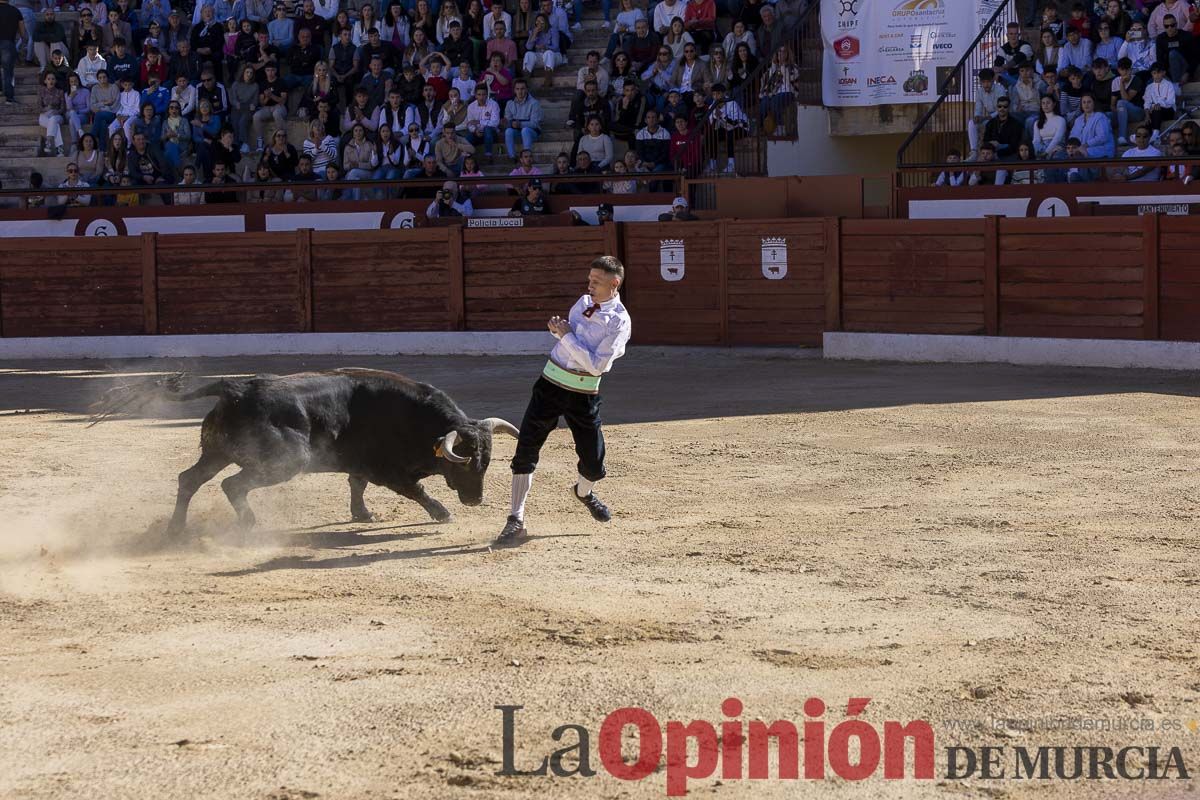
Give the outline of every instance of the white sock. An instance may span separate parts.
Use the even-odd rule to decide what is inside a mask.
[[[530,490],[533,476],[531,472],[527,474],[513,474],[511,494],[511,515],[522,521],[524,520],[524,516],[526,500]]]
[[[575,489],[577,496],[581,498],[586,497],[590,494],[596,482],[587,479],[580,475]]]

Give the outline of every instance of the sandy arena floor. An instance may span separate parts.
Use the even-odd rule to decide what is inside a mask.
[[[806,697],[825,700],[827,730],[842,720],[848,697],[870,697],[865,721],[928,719],[937,734],[936,780],[798,781],[695,780],[693,797],[1195,797],[1196,782],[946,780],[945,747],[1079,745],[1180,747],[1193,776],[1200,767],[1200,566],[1196,530],[1200,406],[1193,374],[968,366],[845,364],[778,358],[634,350],[605,381],[610,478],[599,487],[617,514],[611,525],[597,525],[566,495],[575,470],[569,435],[561,429],[545,449],[528,510],[534,539],[514,550],[488,549],[506,516],[512,439],[499,439],[484,507],[462,508],[440,478],[424,484],[457,514],[450,525],[433,525],[416,505],[372,486],[366,500],[385,522],[351,525],[343,476],[311,476],[251,494],[261,529],[248,541],[232,530],[233,514],[214,480],[194,499],[189,546],[164,550],[159,541],[180,471],[195,461],[199,420],[212,401],[187,404],[162,418],[124,419],[84,429],[85,406],[113,377],[94,362],[0,365],[0,798],[371,798],[664,797],[664,771],[632,784],[605,775],[597,753],[599,724],[615,708],[641,705],[660,719],[723,721],[721,700],[734,695],[746,704],[742,719],[803,721]],[[287,371],[354,364],[400,371],[445,389],[473,416],[501,415],[518,422],[541,359],[213,359],[185,364],[196,376]],[[500,777],[501,717],[496,704],[518,704],[516,766],[529,769],[555,748],[550,731],[577,722],[590,731],[592,778]],[[1029,730],[1048,717],[1155,726],[1153,730]],[[129,362],[121,370],[167,369],[178,362]],[[996,731],[994,717],[1026,720]]]

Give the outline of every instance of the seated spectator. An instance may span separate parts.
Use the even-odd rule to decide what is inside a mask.
[[[1057,64],[1058,75],[1062,80],[1067,77],[1067,69],[1073,67],[1081,73],[1090,69],[1094,57],[1093,44],[1089,38],[1082,37],[1080,31],[1074,27],[1068,27],[1067,32],[1067,43],[1060,48]]]
[[[534,178],[527,183],[523,195],[515,201],[509,212],[509,216],[516,217],[536,215],[545,215],[549,213],[547,200],[542,190],[542,183],[540,179]]]
[[[633,0],[620,0],[620,9],[605,51],[605,58],[610,60],[616,51],[624,48],[630,38],[634,35],[636,24],[639,20],[647,20],[645,12],[640,8],[635,6]],[[648,25],[644,33],[649,34]]]
[[[500,125],[503,129],[506,149],[509,156],[515,163],[518,159],[518,153],[529,152],[540,136],[543,122],[543,116],[541,106],[538,100],[529,94],[527,81],[523,78],[518,78],[514,83],[514,97],[506,106]]]
[[[373,143],[366,138],[366,129],[361,123],[357,123],[352,127],[351,138],[343,149],[341,162],[345,172],[345,180],[357,181],[371,179],[379,164],[378,154]],[[348,192],[350,199],[364,199],[361,190],[353,189]]]
[[[1144,100],[1145,85],[1140,76],[1133,72],[1132,63],[1129,58],[1122,58],[1118,63],[1118,78],[1113,81],[1112,89],[1118,132],[1118,144],[1124,146],[1128,144],[1128,128],[1130,122],[1138,123],[1146,119]]]
[[[1002,98],[1007,99],[1007,92],[1004,87],[996,82],[994,70],[985,68],[979,72],[978,79],[979,85],[975,94],[974,113],[967,127],[969,149],[973,153],[978,150],[981,134],[991,119],[995,118],[998,101]]]
[[[784,35],[785,31],[784,22],[778,18],[773,6],[764,4],[759,12],[761,23],[755,32],[756,42],[756,52],[761,60],[765,60],[785,45]]]
[[[1122,158],[1132,159],[1145,158],[1159,158],[1163,156],[1162,152],[1151,144],[1151,133],[1149,128],[1143,124],[1136,129],[1134,146],[1129,148],[1122,154]],[[1116,172],[1112,177],[1116,180],[1122,180],[1132,182],[1151,182],[1160,180],[1161,166],[1140,166],[1131,166],[1124,172]]]
[[[426,209],[426,217],[431,218],[460,217],[470,217],[474,212],[472,202],[469,197],[462,197],[457,183],[448,180],[444,182],[441,189]]]
[[[689,125],[687,117],[679,116],[673,119],[675,129],[671,138],[669,151],[674,168],[690,176],[694,176],[699,168],[701,158],[699,138]]]
[[[295,31],[295,22],[293,18],[289,17],[285,5],[279,4],[274,7],[273,18],[267,23],[268,43],[277,48],[282,54],[287,54],[296,38]]]
[[[264,161],[260,161],[255,171],[254,177],[247,187],[246,196],[246,203],[262,203],[281,202],[283,195],[283,190],[277,186],[269,189],[270,184],[281,184],[280,179],[272,173],[270,166]]]
[[[961,170],[947,170],[939,173],[933,184],[935,186],[959,187],[968,185],[970,175],[966,172]],[[946,161],[947,164],[958,165],[962,160],[961,153],[956,149],[950,149],[947,154]]]
[[[1197,61],[1196,42],[1186,26],[1179,23],[1174,15],[1166,15],[1163,24],[1164,31],[1155,38],[1155,59],[1170,75],[1171,81],[1180,84],[1186,82],[1186,78],[1194,69]],[[1183,22],[1188,21],[1186,14]]]
[[[72,162],[77,168],[82,179],[94,187],[100,185],[104,176],[104,158],[102,153],[97,147],[97,139],[90,133],[84,133],[80,138],[79,147],[74,156]]]
[[[610,76],[610,88],[615,97],[620,98],[623,93],[625,85],[631,83],[635,85],[639,84],[637,71],[633,66],[629,56],[621,50],[614,56]],[[639,95],[641,91],[639,86]]]
[[[662,172],[669,169],[671,162],[671,134],[659,124],[659,113],[653,109],[648,109],[645,115],[645,126],[637,132],[634,147],[637,156],[645,169],[650,172]]]
[[[968,183],[972,186],[980,185],[985,186],[999,185],[997,176],[1004,171],[977,170],[971,173]],[[991,143],[985,141],[980,145],[978,163],[987,164],[997,162],[995,147]]]
[[[627,147],[634,148],[636,133],[641,127],[645,117],[646,103],[635,82],[624,82],[622,86],[622,93],[616,104],[610,128],[613,136],[625,143]]]
[[[411,41],[411,28],[408,17],[400,0],[390,0],[383,17],[377,25],[382,41],[391,45],[395,55],[398,67],[401,54]]]
[[[468,154],[472,154],[476,151],[473,144],[459,136],[453,127],[446,125],[443,129],[442,135],[434,146],[434,154],[438,168],[448,175],[456,177],[461,167],[463,157]]]
[[[226,173],[235,178],[238,164],[241,160],[242,155],[236,143],[234,133],[230,127],[223,127],[217,139],[210,148],[211,157],[213,166],[220,163],[225,165]]]
[[[661,38],[650,27],[649,20],[643,18],[634,23],[634,32],[625,38],[622,48],[612,55],[613,61],[613,72],[616,72],[616,60],[619,55],[625,54],[630,59],[632,70],[638,71],[652,63],[659,52],[662,42]]]
[[[378,166],[372,178],[378,180],[396,181],[402,178],[405,170],[405,141],[393,134],[393,128],[381,125],[377,132],[377,143],[376,143]]]
[[[65,167],[66,179],[59,184],[59,188],[72,189],[76,190],[90,188],[88,183],[80,176],[79,167],[72,163]],[[77,207],[91,205],[91,194],[77,194],[75,195],[63,195],[57,199],[57,204]]]
[[[108,80],[117,86],[121,85],[121,79],[126,77],[136,84],[142,75],[142,65],[138,64],[138,60],[125,50],[125,39],[119,36],[113,41],[113,45],[104,56],[104,61],[108,66]]]
[[[44,73],[42,85],[38,90],[39,115],[38,122],[44,130],[44,143],[38,156],[47,155],[46,148],[53,147],[53,155],[64,156],[64,139],[61,128],[66,124],[66,113],[65,93],[58,86],[54,74]]]
[[[115,204],[119,207],[135,207],[141,205],[141,195],[137,192],[132,190],[120,192],[116,195]],[[132,178],[128,174],[124,174],[119,177],[118,185],[123,188],[128,188],[133,186]],[[33,199],[29,198],[27,204]]]
[[[420,172],[425,156],[433,154],[433,146],[420,127],[415,124],[410,124],[401,146],[402,156],[401,165],[403,171],[399,177],[405,177],[411,170],[414,174]]]
[[[663,123],[674,127],[676,118],[681,118],[687,121],[690,127],[695,121],[692,113],[693,109],[678,89],[671,89],[667,94],[662,110]]]
[[[287,202],[312,202],[317,200],[318,187],[306,186],[302,184],[317,182],[319,175],[313,170],[313,160],[305,153],[299,157],[297,170],[292,182],[285,190],[283,199]]]
[[[1182,141],[1171,143],[1169,152],[1171,156],[1181,159],[1181,161],[1166,167],[1165,180],[1177,180],[1183,185],[1189,185],[1200,173],[1200,168],[1184,160],[1188,158],[1186,147]]]
[[[623,178],[628,174],[628,168],[623,160],[617,160],[612,165],[611,171],[614,177],[612,180],[603,182],[603,191],[614,194],[635,194],[637,191],[637,181]],[[622,176],[619,180],[617,176]]]
[[[433,153],[424,156],[421,168],[415,171],[411,170],[405,174],[405,180],[444,181],[451,177],[438,163]],[[425,186],[408,187],[404,188],[404,197],[409,198],[423,198],[431,199],[436,196],[437,188],[426,184]]]
[[[84,125],[90,121],[90,93],[88,89],[82,86],[78,75],[71,73],[68,77],[68,86],[64,97],[70,140],[67,147],[68,151],[74,147],[82,133]]]
[[[525,53],[523,65],[524,73],[527,77],[532,77],[536,69],[540,67],[545,70],[545,82],[548,87],[553,86],[553,72],[556,67],[566,62],[565,57],[561,55],[559,32],[551,30],[548,18],[540,13],[535,19],[534,28],[530,33],[525,46]]]
[[[228,173],[226,164],[222,162],[215,162],[212,168],[212,175],[209,182],[216,185],[232,185],[237,184],[237,179]],[[236,191],[224,191],[222,192],[209,192],[205,194],[205,204],[225,204],[238,202],[238,195]]]
[[[184,159],[190,156],[192,140],[192,125],[182,114],[181,107],[178,102],[173,101],[169,104],[167,115],[162,121],[161,128],[161,149],[166,160],[173,172],[178,173]]]
[[[132,142],[139,131],[144,135],[147,146],[157,151],[162,137],[162,118],[155,111],[153,106],[148,103],[143,103],[140,115],[130,120],[126,127],[126,132]]]
[[[1177,94],[1175,84],[1166,79],[1166,71],[1161,63],[1155,63],[1151,69],[1152,81],[1146,88],[1143,100],[1144,104],[1144,109],[1149,120],[1149,125],[1152,131],[1151,143],[1157,143],[1160,136],[1160,130],[1163,122],[1175,119],[1176,113]]]
[[[577,142],[577,154],[587,153],[589,165],[594,165],[597,172],[607,169],[612,162],[614,154],[612,137],[604,133],[599,118],[594,117],[589,120],[585,134]]]
[[[421,100],[425,83],[423,76],[417,71],[414,65],[404,64],[401,73],[393,82],[393,87],[399,91],[405,103],[414,104]]]
[[[499,106],[495,101],[489,98],[487,87],[481,84],[475,89],[475,101],[467,108],[466,124],[469,141],[476,147],[482,145],[489,162],[494,162],[493,147],[499,132],[501,117]],[[446,168],[446,163],[442,161],[442,167]]]
[[[1111,123],[1105,115],[1096,110],[1094,96],[1086,92],[1081,98],[1081,112],[1071,129],[1070,136],[1079,141],[1078,149],[1082,158],[1112,158],[1116,156],[1114,139]],[[1080,172],[1080,181],[1094,181],[1099,179],[1099,172],[1095,170],[1085,169]]]
[[[441,111],[442,104],[437,101],[435,88],[427,82],[422,91],[422,97],[419,103],[409,105],[404,116],[401,127],[406,130],[409,124],[417,124],[425,135],[432,138],[438,129],[437,121]]]
[[[593,50],[586,55],[586,64],[578,70],[576,78],[576,99],[583,95],[586,85],[589,81],[597,83],[597,91],[602,98],[608,96],[610,74],[600,63],[600,54]]]
[[[1083,74],[1073,66],[1068,68],[1067,80],[1060,89],[1059,98],[1059,112],[1064,118],[1069,129],[1080,112],[1080,103],[1083,92]]]
[[[353,103],[346,108],[341,117],[341,128],[345,131],[350,132],[355,124],[362,124],[366,130],[373,134],[378,127],[381,114],[381,108],[372,108],[369,101],[369,94],[367,89],[361,86],[355,89]]]
[[[390,79],[383,70],[383,63],[381,57],[377,54],[370,58],[367,72],[361,78],[355,91],[364,90],[368,93],[368,108],[373,111],[384,103]]]
[[[739,44],[745,44],[749,55],[755,56],[756,40],[753,33],[749,30],[744,22],[740,20],[735,20],[731,30],[724,39],[722,44],[727,59],[731,62],[735,61],[736,52]]]
[[[488,89],[492,99],[502,108],[514,95],[514,76],[512,71],[506,68],[503,55],[499,54],[493,54],[488,68],[481,77]]]
[[[700,219],[691,213],[689,204],[685,197],[675,197],[672,203],[671,211],[660,215],[658,219],[661,222],[671,222],[694,221]]]
[[[483,29],[486,41],[490,45],[492,40],[496,38],[496,26],[503,24],[505,32],[512,30],[513,21],[511,16],[505,10],[503,0],[491,0],[490,9],[483,21]],[[515,50],[511,58],[506,58],[506,64],[516,61]]]
[[[984,142],[991,144],[995,153],[1000,160],[1015,158],[1018,147],[1024,137],[1024,126],[1010,114],[1011,102],[1008,96],[998,99],[996,109],[996,116],[989,121],[985,127],[982,136]]]
[[[108,145],[105,153],[102,185],[115,186],[120,185],[120,178],[127,173],[128,165],[128,151],[127,141],[122,130],[118,129],[108,137]]]
[[[327,134],[324,124],[319,120],[314,120],[309,127],[309,134],[302,145],[303,154],[309,157],[312,163],[312,171],[317,175],[324,175],[325,166],[337,159],[338,143],[336,137]]]
[[[197,177],[196,169],[192,166],[185,166],[182,171],[182,179],[177,185],[186,189],[182,191],[176,191],[173,195],[173,204],[177,206],[186,205],[199,205],[204,203],[204,193],[200,191],[186,191],[188,187],[197,186],[200,182]]]
[[[63,50],[59,48],[55,48],[50,55],[50,60],[43,74],[52,74],[55,78],[58,88],[65,92],[67,88],[67,78],[72,72],[70,65],[66,58]]]
[[[501,22],[496,22],[493,27],[490,37],[487,41],[485,54],[490,64],[492,56],[498,54],[504,56],[504,63],[516,65],[518,61],[518,52],[517,43],[508,36],[508,28]]]
[[[164,31],[163,36],[166,42],[165,50],[172,55],[183,51],[182,44],[187,41],[190,48],[190,24],[183,19],[183,15],[176,9],[172,9],[168,15],[168,23]],[[190,54],[195,56],[194,52]]]
[[[517,164],[510,173],[510,176],[525,177],[541,175],[541,170],[535,165],[532,151],[528,149],[524,149],[520,153],[517,160]],[[510,190],[516,190],[518,194],[523,193],[524,184],[519,184],[510,185]]]
[[[194,116],[196,110],[197,94],[195,88],[189,84],[185,75],[179,75],[176,79],[174,88],[171,90],[170,101],[179,104],[182,115],[190,121]]]
[[[150,147],[145,132],[139,131],[133,135],[133,143],[128,156],[128,173],[134,186],[148,186],[165,183],[173,182],[172,172],[155,148]]]
[[[157,74],[150,74],[147,85],[140,95],[140,101],[142,105],[150,104],[156,115],[165,114],[170,101],[171,93],[170,89],[161,85]]]
[[[321,59],[321,50],[311,41],[311,31],[305,29],[299,33],[297,42],[287,55],[288,75],[284,78],[285,86],[293,96],[293,105],[298,109],[304,89],[312,85],[318,65],[325,66]]]
[[[438,113],[437,130],[443,129],[448,123],[453,125],[457,132],[465,135],[467,130],[466,125],[467,105],[462,101],[456,88],[450,88],[449,93],[449,98]]]
[[[257,145],[255,149],[261,151],[264,145],[265,126],[273,120],[277,128],[286,126],[286,115],[288,91],[283,80],[278,77],[276,65],[268,62],[265,66],[265,75],[259,86],[259,105],[252,115],[252,135]]]
[[[685,10],[686,0],[663,0],[652,7],[653,24],[652,29],[661,36],[667,36],[674,18],[678,18],[682,21]],[[754,24],[757,24],[757,10],[755,12],[756,19]]]
[[[212,107],[210,102],[206,100],[199,100],[197,107],[197,112],[192,122],[192,146],[196,154],[196,163],[202,175],[211,175],[211,168],[212,148],[219,138],[222,127],[220,118],[212,113]]]
[[[214,73],[210,70],[204,70],[201,76],[201,82],[197,89],[197,101],[198,109],[201,102],[206,100],[210,103],[211,111],[214,115],[223,119],[227,119],[230,111],[228,93],[224,85],[216,81]]]
[[[588,177],[593,176],[599,176],[603,174],[603,170],[593,162],[590,152],[585,149],[581,149],[576,153],[575,164],[571,171],[571,175]],[[601,193],[603,190],[601,181],[583,180],[572,183],[572,193],[579,194],[586,194]]]
[[[298,152],[288,141],[286,129],[276,129],[271,138],[271,144],[263,153],[262,163],[267,164],[273,176],[282,181],[288,181],[292,179],[298,164]]]
[[[1200,155],[1200,127],[1195,122],[1189,121],[1182,126],[1181,131],[1182,141],[1189,156]]]
[[[470,64],[466,60],[457,65],[451,84],[451,88],[457,89],[461,97],[466,101],[474,97],[474,93],[477,82],[472,75]]]
[[[590,119],[594,117],[600,119],[602,128],[607,130],[610,123],[610,107],[606,100],[600,94],[597,80],[589,80],[585,83],[583,95],[577,95],[571,105],[566,125],[577,131],[577,135],[581,135]]]
[[[1042,111],[1035,122],[1032,137],[1035,155],[1039,158],[1054,158],[1064,147],[1067,136],[1067,128],[1065,119],[1057,113],[1055,101],[1051,96],[1047,95],[1041,99]]]
[[[65,28],[56,19],[54,8],[45,8],[42,16],[31,33],[34,43],[34,49],[40,69],[44,72],[49,69],[51,52],[56,49],[65,54],[67,49]]]
[[[185,78],[189,84],[194,86],[200,82],[202,67],[200,59],[191,49],[190,43],[186,38],[179,42],[179,50],[171,54],[168,60],[168,78],[173,84],[181,77]]]
[[[694,45],[695,41],[691,34],[686,32],[682,18],[677,17],[671,21],[668,32],[663,36],[662,45],[670,50],[673,70],[674,63],[683,58],[685,46]]]
[[[1113,99],[1112,84],[1116,76],[1105,59],[1097,58],[1093,63],[1092,70],[1084,77],[1084,90],[1093,95],[1097,111],[1108,116],[1110,122],[1114,120],[1112,103]]]
[[[101,26],[96,23],[95,12],[89,8],[79,8],[79,23],[74,33],[70,53],[72,57],[77,60],[82,60],[89,44],[95,44],[98,53],[103,43],[103,31]],[[107,6],[101,3],[102,13],[106,18]]]
[[[97,43],[90,41],[86,48],[86,54],[78,62],[76,71],[80,78],[82,85],[90,90],[98,81],[97,74],[100,70],[106,70],[107,62],[99,53]]]

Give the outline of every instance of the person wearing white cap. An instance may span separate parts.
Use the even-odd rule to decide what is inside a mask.
[[[672,207],[670,212],[666,212],[658,216],[658,221],[662,222],[679,221],[694,221],[699,218],[689,212],[689,204],[686,198],[681,196],[675,198],[672,202]]]
[[[631,319],[619,296],[625,272],[622,262],[613,256],[599,256],[591,262],[588,277],[588,292],[573,305],[566,320],[555,315],[547,324],[549,331],[558,339],[535,385],[520,427],[517,446],[511,465],[513,474],[511,511],[496,544],[510,544],[528,535],[524,521],[526,501],[542,447],[562,416],[570,427],[578,457],[578,479],[571,492],[573,497],[587,508],[593,518],[601,523],[612,520],[608,507],[593,493],[594,484],[605,477],[605,444],[599,414],[601,377],[611,369],[613,363],[623,355],[631,333]]]

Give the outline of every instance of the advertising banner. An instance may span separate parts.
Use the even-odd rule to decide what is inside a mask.
[[[826,106],[864,106],[907,103],[928,103],[938,98],[938,89],[949,76],[982,25],[996,8],[996,0],[822,0],[821,19],[824,53],[824,71],[823,99]]]

